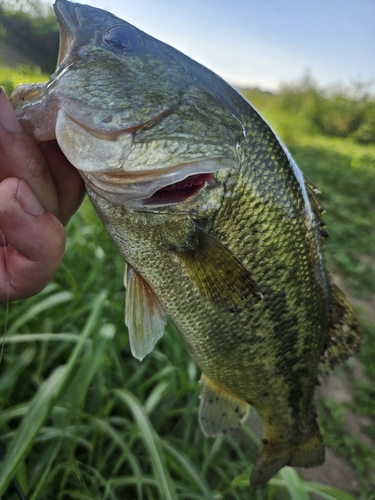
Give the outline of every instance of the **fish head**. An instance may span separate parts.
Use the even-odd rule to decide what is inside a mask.
[[[63,153],[79,171],[92,193],[116,204],[131,203],[136,206],[177,205],[193,198],[203,190],[220,198],[228,172],[238,169],[238,146],[244,138],[244,129],[238,107],[233,101],[234,90],[213,73],[170,46],[148,35],[130,24],[103,10],[62,0],[56,0],[54,7],[60,27],[60,47],[56,71],[45,85],[21,86],[16,89],[12,97],[16,113],[26,129],[39,141],[56,139]]]

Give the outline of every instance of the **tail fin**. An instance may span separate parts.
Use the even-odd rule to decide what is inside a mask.
[[[260,448],[257,459],[250,477],[250,488],[254,490],[264,486],[281,468],[287,465],[298,467],[311,467],[320,465],[324,462],[325,450],[321,435],[317,424],[315,423],[308,438],[300,443],[291,447],[283,445],[264,439]]]

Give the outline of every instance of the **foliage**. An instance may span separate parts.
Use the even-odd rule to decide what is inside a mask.
[[[309,499],[312,493],[326,499],[348,500],[350,496],[333,488],[302,481],[292,469],[284,468],[264,491],[248,492],[249,465],[255,460],[257,443],[248,429],[212,440],[204,438],[197,422],[198,384],[199,374],[196,365],[189,358],[172,324],[153,352],[140,363],[131,357],[123,315],[124,292],[122,285],[123,262],[102,227],[89,204],[85,202],[68,226],[67,251],[62,265],[52,283],[39,295],[10,305],[8,315],[4,305],[0,319],[0,331],[4,332],[4,350],[0,367],[0,440],[6,456],[0,472],[0,497],[10,478],[15,475],[29,499],[159,499],[266,500]],[[374,258],[375,148],[358,144],[351,140],[333,139],[322,136],[310,123],[298,129],[302,114],[283,111],[282,96],[251,91],[255,101],[288,144],[302,169],[322,190],[321,199],[327,210],[326,219],[330,237],[327,244],[328,260],[342,273],[357,296],[367,296],[374,292],[374,270],[368,257]],[[330,446],[350,460],[358,475],[362,478],[373,464],[369,451],[343,432],[341,412],[329,402],[320,408],[325,439]],[[359,410],[372,417],[374,410],[372,386],[364,385],[357,397]],[[371,366],[373,349],[369,340],[363,358],[372,381],[375,375]],[[7,68],[8,92],[17,79],[31,78],[29,69],[13,77]],[[374,486],[363,481],[363,491],[367,493]],[[312,108],[315,98],[312,94],[310,102]]]
[[[49,77],[47,74],[41,72],[40,67],[24,66],[20,66],[16,68],[12,68],[0,65],[0,86],[3,86],[8,96],[10,96],[15,87],[20,84],[35,83],[43,82],[48,81]]]
[[[255,460],[256,446],[246,427],[239,441],[231,434],[212,440],[203,438],[197,422],[198,386],[199,373],[195,365],[189,358],[172,324],[156,348],[141,364],[131,357],[123,318],[122,261],[98,221],[87,201],[68,226],[68,245],[64,262],[52,283],[38,296],[10,305],[7,332],[0,376],[0,433],[2,445],[6,450],[6,461],[1,469],[0,490],[14,473],[29,499],[58,498],[76,498],[211,499],[272,499],[302,498],[301,491],[308,497],[313,492],[322,498],[350,499],[342,492],[300,480],[292,470],[284,469],[263,492],[249,493],[247,465]],[[245,469],[247,479],[245,488],[244,476],[233,481]],[[5,315],[0,317],[0,328],[4,331]]]
[[[91,498],[142,498],[146,499],[185,498],[248,498],[248,493],[229,484],[254,459],[256,450],[249,438],[244,438],[241,446],[233,437],[204,440],[197,423],[198,385],[199,372],[188,356],[172,325],[153,353],[140,363],[131,357],[123,318],[122,261],[96,219],[87,202],[70,224],[67,253],[63,265],[53,282],[39,296],[10,305],[7,334],[0,378],[1,393],[0,432],[2,444],[6,451],[6,461],[1,469],[0,492],[14,472],[29,498]],[[4,319],[2,315],[0,328],[4,329]]]
[[[374,489],[374,484],[375,478],[374,474],[375,466],[375,456],[370,446],[361,442],[357,437],[350,434],[344,430],[344,409],[341,404],[327,399],[318,402],[318,408],[320,417],[319,422],[326,445],[333,450],[339,455],[345,458],[355,472],[360,484],[362,493],[367,500],[375,500]]]
[[[248,89],[243,91],[246,97],[257,106],[263,109],[264,100],[268,101],[266,105],[271,106],[274,115],[279,114],[283,121],[283,127],[288,129],[288,136],[301,132],[314,135],[321,134],[332,137],[351,138],[360,144],[375,144],[375,98],[370,92],[371,84],[364,84],[356,83],[346,89],[339,85],[326,89],[320,89],[309,74],[303,77],[301,81],[293,84],[284,84],[278,93],[270,98],[257,90]],[[298,124],[297,132],[293,127]]]
[[[24,6],[21,1],[18,6],[4,0],[0,0],[0,38],[8,44],[21,50],[24,55],[28,58],[43,71],[51,74],[55,68],[59,42],[58,24],[51,8],[46,12],[41,3],[37,0],[28,0],[28,11],[21,10]],[[10,63],[3,60],[3,63]]]

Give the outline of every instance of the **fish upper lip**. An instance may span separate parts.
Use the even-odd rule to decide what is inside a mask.
[[[63,27],[69,31],[72,35],[76,29],[80,24],[77,18],[76,11],[76,4],[69,2],[65,0],[56,0],[53,7],[56,15],[56,17],[59,23],[60,27]]]
[[[79,24],[76,14],[76,9],[75,5],[64,0],[56,0],[53,6],[57,20],[59,24],[60,30],[59,51],[56,68],[58,68],[68,53],[73,41],[75,31],[76,31]]]

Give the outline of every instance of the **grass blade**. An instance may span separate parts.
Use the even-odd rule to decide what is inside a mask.
[[[19,334],[15,334],[10,337],[6,337],[4,340],[4,344],[14,344],[34,342],[68,342],[77,343],[80,339],[80,335],[68,333],[47,333]]]
[[[49,377],[41,384],[37,393],[30,404],[29,409],[15,435],[5,459],[0,474],[0,498],[3,495],[10,481],[15,474],[19,463],[27,454],[32,445],[35,438],[43,424],[48,417],[54,404],[62,393],[68,382],[74,373],[79,357],[88,337],[97,326],[99,316],[104,302],[102,296],[98,296],[94,302],[91,309],[91,313],[87,321],[79,342],[73,350],[66,365],[62,365],[55,369]]]
[[[11,335],[26,323],[42,312],[48,310],[56,305],[60,305],[69,301],[72,300],[72,293],[67,291],[63,291],[49,296],[31,307],[17,320],[15,320],[9,328],[7,334]]]
[[[326,485],[309,482],[305,482],[304,485],[305,490],[316,495],[321,498],[325,500],[355,500],[355,497],[354,497],[348,493],[333,487],[327,486]]]
[[[181,452],[165,442],[163,442],[163,446],[166,451],[182,466],[185,471],[193,480],[201,490],[206,500],[212,499],[212,495],[207,484],[205,480],[199,472],[182,452]]]
[[[16,472],[18,464],[27,454],[32,445],[34,439],[49,414],[52,405],[55,401],[59,393],[62,382],[66,376],[67,369],[66,366],[59,366],[40,387],[36,395],[30,405],[29,409],[18,430],[13,440],[10,448],[3,463],[0,474],[0,498],[3,495],[9,483]]]
[[[285,467],[280,470],[279,474],[284,481],[286,487],[292,500],[311,500],[309,495],[304,488],[304,481],[300,479],[297,473],[293,468],[289,467]]]
[[[166,500],[178,500],[178,498],[174,484],[171,478],[166,464],[164,455],[161,446],[159,437],[154,430],[150,421],[145,411],[133,394],[123,389],[116,389],[115,394],[121,401],[125,403],[132,413],[138,425],[140,433],[149,452],[152,463],[156,474],[159,478],[162,498]]]

